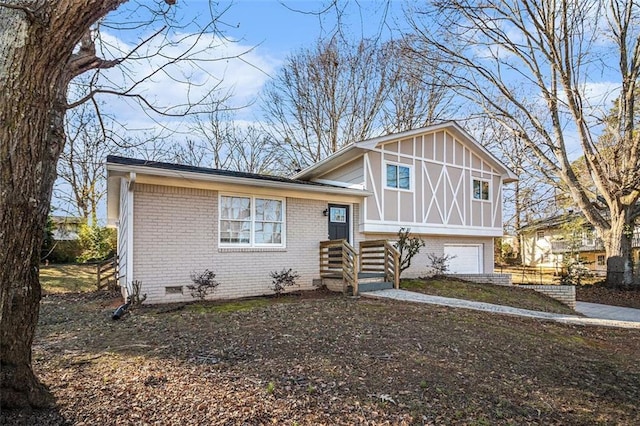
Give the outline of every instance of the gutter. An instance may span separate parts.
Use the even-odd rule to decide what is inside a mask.
[[[366,197],[372,194],[368,191],[324,185],[307,185],[300,183],[278,182],[274,181],[237,177],[180,171],[133,165],[125,165],[114,163],[107,163],[107,170],[116,172],[129,173],[134,176],[138,174],[200,181],[263,187],[280,189],[301,190],[309,192]]]

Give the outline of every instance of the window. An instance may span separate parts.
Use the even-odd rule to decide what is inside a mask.
[[[232,196],[222,195],[220,199],[219,232],[221,245],[270,246],[268,245],[283,246],[284,204],[283,199],[276,199],[252,197]]]
[[[477,200],[489,200],[489,182],[484,180],[474,179],[473,182],[473,198]]]
[[[394,164],[386,164],[386,186],[389,188],[393,188],[406,190],[410,190],[410,182],[411,178],[410,167]]]
[[[336,223],[345,223],[347,222],[346,211],[347,209],[343,207],[331,207],[330,210],[330,221]]]
[[[545,232],[543,231],[537,231],[536,234],[536,238],[537,240],[541,240],[545,238]]]
[[[597,258],[597,266],[605,266],[605,256],[603,255],[598,255]]]
[[[584,230],[582,234],[582,245],[584,246],[591,247],[595,245],[595,238],[594,234],[592,230]]]

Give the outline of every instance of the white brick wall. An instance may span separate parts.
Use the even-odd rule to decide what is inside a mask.
[[[319,277],[318,243],[327,237],[327,221],[321,212],[326,208],[327,202],[290,198],[286,198],[286,249],[218,249],[218,195],[216,191],[136,184],[134,198],[134,278],[143,282],[143,293],[147,294],[146,303],[156,303],[193,300],[185,286],[191,284],[190,273],[194,271],[213,270],[220,285],[210,298],[233,298],[267,294],[272,294],[270,272],[290,267],[302,276],[298,281],[302,289],[310,289],[312,280]],[[183,295],[166,295],[165,287],[184,286]]]

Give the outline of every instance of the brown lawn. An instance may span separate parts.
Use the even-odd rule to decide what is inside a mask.
[[[362,298],[356,299],[316,292],[276,299],[266,298],[235,302],[142,308],[115,322],[109,318],[119,301],[109,294],[50,294],[43,299],[40,323],[34,347],[34,368],[59,401],[56,410],[35,412],[2,412],[2,424],[71,424],[75,425],[184,424],[474,424],[605,424],[632,425],[640,423],[640,334],[638,330],[576,326],[457,309]]]

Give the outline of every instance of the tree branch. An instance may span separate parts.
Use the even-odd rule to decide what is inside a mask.
[[[30,8],[22,4],[15,4],[3,2],[0,2],[0,6],[9,9],[18,10],[24,12],[26,16],[28,21],[32,23],[44,23],[45,21],[43,16],[39,16],[38,10]]]

